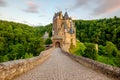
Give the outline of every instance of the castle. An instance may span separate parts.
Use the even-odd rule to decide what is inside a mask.
[[[67,12],[66,11],[64,15],[63,16],[62,11],[59,12],[55,13],[54,17],[53,18],[53,23],[52,34],[53,46],[56,47],[60,47],[66,50],[67,51],[68,51],[71,45],[77,46],[76,45],[76,30],[72,21],[72,18],[69,17]]]

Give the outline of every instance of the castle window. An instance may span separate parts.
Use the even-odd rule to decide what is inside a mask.
[[[68,24],[64,23],[64,29],[67,29],[67,25]]]
[[[73,34],[74,32],[73,28],[70,28],[70,34]]]

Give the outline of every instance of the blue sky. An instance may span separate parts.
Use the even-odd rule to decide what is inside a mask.
[[[30,25],[46,25],[50,23],[52,23],[52,19],[54,15],[54,13],[60,11],[60,9],[63,13],[64,14],[66,8],[69,15],[70,16],[74,19],[80,19],[89,20],[94,19],[107,18],[111,17],[116,16],[120,17],[120,0],[0,0],[0,20],[5,20],[18,22],[23,23]]]

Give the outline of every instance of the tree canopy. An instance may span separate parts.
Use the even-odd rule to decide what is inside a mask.
[[[0,20],[0,62],[11,60],[17,59],[28,58],[30,57],[39,55],[42,50],[44,50],[43,41],[42,37],[41,36],[43,35],[44,31],[46,31],[43,27],[39,28],[30,26],[24,24],[12,22],[4,21]]]
[[[76,31],[77,39],[78,39],[82,42],[88,42],[97,43],[101,45],[106,45],[106,41],[110,41],[116,45],[119,50],[120,50],[120,18],[119,18],[115,16],[114,18],[110,18],[106,19],[107,18],[95,20],[74,20],[75,25],[76,27]]]

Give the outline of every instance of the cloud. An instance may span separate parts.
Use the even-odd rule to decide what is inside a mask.
[[[107,13],[110,13],[120,10],[120,0],[75,0],[75,4],[71,7],[70,6],[70,10],[78,9],[79,8],[83,8],[81,7],[85,6],[85,9],[88,10],[88,9],[94,12],[91,13],[94,15],[99,15]],[[91,10],[91,7],[95,7],[93,8]]]
[[[99,6],[94,9],[93,12],[94,15],[98,15],[108,13],[110,13],[120,10],[120,0],[101,0],[102,2]]]
[[[76,9],[83,6],[85,6],[92,0],[75,0],[75,4],[71,6],[71,10]]]
[[[0,7],[2,7],[6,6],[6,4],[5,0],[0,0]]]
[[[30,0],[31,1],[27,1],[26,4],[28,8],[23,11],[33,13],[38,13],[38,8],[37,4]]]

